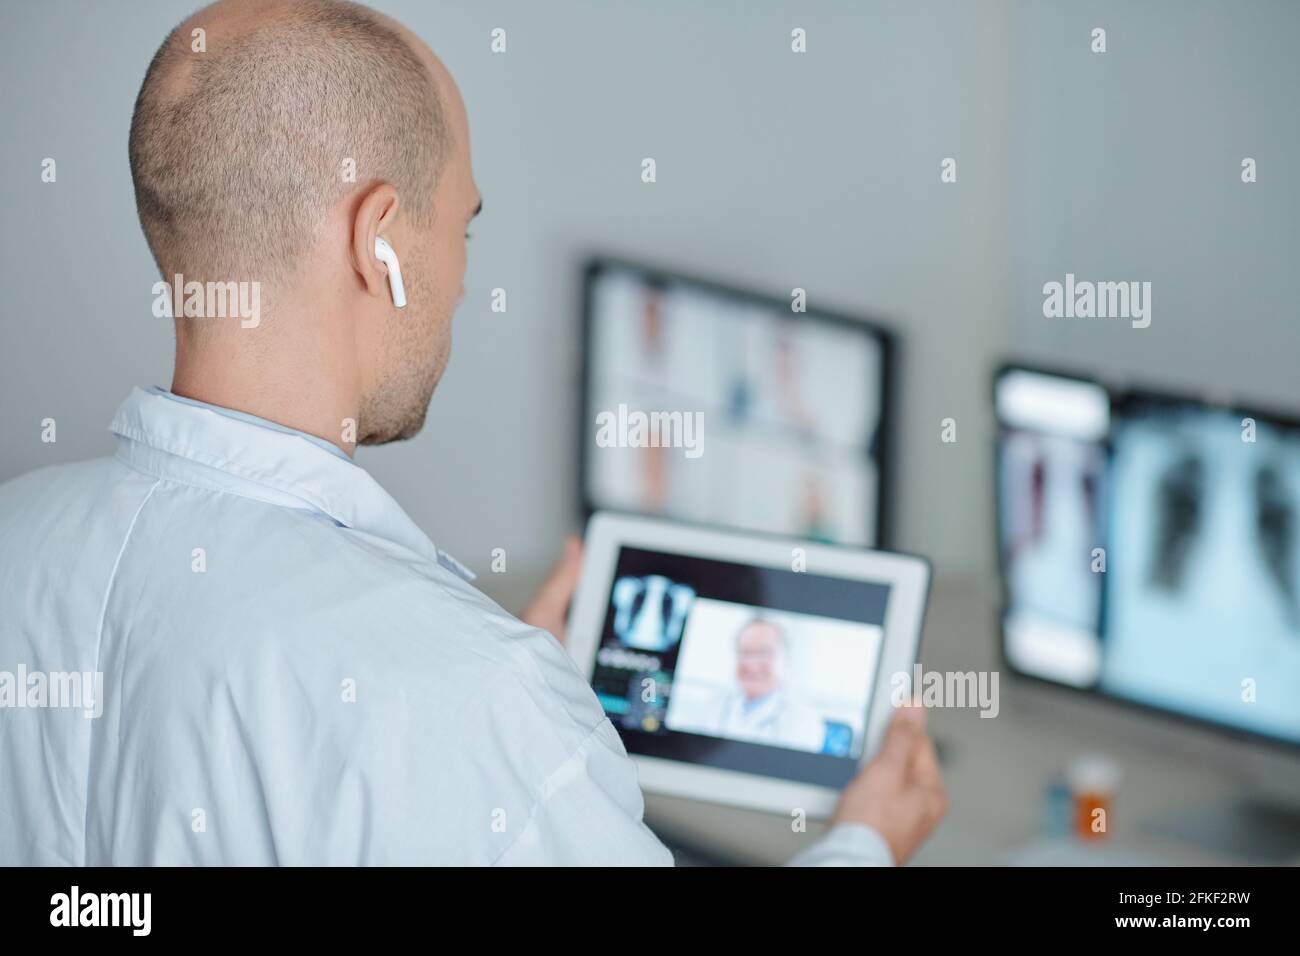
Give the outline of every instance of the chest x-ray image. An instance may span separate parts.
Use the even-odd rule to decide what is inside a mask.
[[[618,580],[613,588],[612,601],[615,607],[614,629],[620,640],[627,647],[656,652],[666,651],[680,640],[683,624],[695,598],[695,591],[688,586],[674,582],[661,575],[648,575],[640,577],[625,577]]]
[[[1099,673],[1101,648],[1098,636],[1104,579],[1097,562],[1097,549],[1105,546],[1108,511],[1108,437],[1110,395],[1096,383],[1059,377],[1023,369],[1010,369],[998,379],[997,410],[1001,427],[998,442],[998,497],[999,543],[1007,600],[1004,623],[1005,649],[1010,663],[1023,670],[1079,687],[1095,685]]]
[[[1104,517],[1102,506],[1106,464],[1105,451],[1098,442],[1025,431],[1008,433],[1003,440],[1002,470],[1004,545],[1010,588],[1021,607],[1055,619],[1064,624],[1092,632],[1096,627],[1102,579],[1090,569],[1092,551],[1104,542]]]
[[[1204,547],[1209,525],[1207,511],[1207,475],[1212,466],[1204,458],[1204,449],[1192,443],[1161,468],[1152,503],[1157,528],[1150,552],[1150,580],[1154,586],[1175,594],[1185,585],[1187,568],[1198,547]],[[1244,472],[1233,476],[1241,481],[1248,499],[1245,530],[1252,537],[1265,574],[1276,588],[1283,604],[1283,614],[1293,624],[1297,623],[1297,594],[1295,574],[1295,499],[1289,488],[1281,454],[1266,451],[1259,460],[1247,462]],[[1242,488],[1234,488],[1232,493],[1242,493]]]
[[[1113,468],[1114,491],[1102,685],[1110,691],[1292,739],[1300,739],[1300,621],[1296,518],[1300,502],[1300,433],[1234,413],[1171,403],[1140,402],[1119,418],[1115,432]]]

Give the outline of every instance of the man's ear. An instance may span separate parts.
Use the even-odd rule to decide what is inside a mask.
[[[380,183],[368,191],[357,204],[352,220],[351,253],[354,268],[368,295],[388,298],[387,265],[380,262],[375,255],[375,239],[391,228],[396,221],[399,204],[397,189],[388,183]]]

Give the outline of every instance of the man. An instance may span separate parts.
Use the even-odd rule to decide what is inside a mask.
[[[591,691],[552,634],[512,618],[468,583],[465,570],[430,541],[350,456],[356,448],[416,435],[449,353],[451,315],[462,294],[466,227],[482,204],[471,172],[466,111],[452,78],[428,48],[400,25],[349,3],[220,2],[195,14],[168,37],[147,72],[131,123],[130,158],[141,223],[164,278],[175,282],[176,365],[171,390],[134,390],[112,419],[119,450],[109,459],[43,470],[0,486],[0,671],[22,671],[47,687],[71,672],[103,676],[93,708],[35,707],[0,711],[0,861],[22,864],[664,864],[672,858],[645,825],[634,768]],[[901,862],[924,837],[944,808],[938,770],[918,717],[897,723],[881,759],[846,792],[835,829],[808,862]],[[579,558],[573,546],[526,618],[559,637]],[[189,289],[256,281],[257,316],[215,317]],[[382,236],[399,258],[408,303],[399,311],[376,242]]]
[[[787,688],[785,678],[788,662],[788,649],[785,633],[779,625],[761,618],[753,618],[742,627],[735,637],[736,687],[713,702],[698,724],[689,727],[699,733],[783,746],[815,752],[822,751],[826,733],[826,723],[818,713],[793,697]]]

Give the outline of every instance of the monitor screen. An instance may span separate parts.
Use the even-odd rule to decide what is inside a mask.
[[[600,261],[588,268],[585,289],[587,331],[582,430],[584,503],[588,510],[611,509],[850,545],[877,545],[882,487],[882,427],[888,342],[884,333],[866,324],[818,310],[792,311],[792,303],[620,263]]]
[[[1023,673],[1273,739],[1300,743],[1300,450],[1300,428],[1282,420],[1159,396],[1133,395],[1112,402],[1101,385],[1015,368],[1002,373],[997,381],[999,537],[1005,592],[1003,643],[1008,664]]]
[[[891,587],[887,584],[625,547],[619,553],[592,675],[593,688],[629,752],[834,787],[842,786],[853,776],[865,742],[865,725],[879,668],[886,608]]]
[[[1108,692],[1266,735],[1300,741],[1300,568],[1297,564],[1297,536],[1300,532],[1300,431],[1237,413],[1185,403],[1140,399],[1126,403],[1114,430],[1110,563],[1103,631],[1106,648],[1099,682]]]
[[[1104,546],[1106,521],[1107,441],[1110,399],[1104,388],[1090,382],[1013,369],[998,379],[995,399],[1000,428],[997,489],[1000,551],[1007,601],[1004,623],[1005,655],[1017,669],[1080,687],[1095,684],[1100,666],[1099,623],[1102,577],[1093,570],[1093,550]]]

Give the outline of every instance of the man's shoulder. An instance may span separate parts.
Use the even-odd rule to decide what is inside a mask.
[[[104,489],[105,485],[134,474],[110,455],[85,460],[47,465],[25,472],[0,483],[0,513],[12,510],[25,510],[47,499],[63,498],[72,487],[82,489],[87,496]],[[138,476],[145,485],[153,481],[145,476]]]
[[[191,644],[242,666],[301,676],[315,683],[328,674],[354,678],[357,684],[380,689],[396,705],[443,713],[450,700],[480,716],[546,724],[567,738],[592,732],[604,715],[590,688],[565,651],[550,634],[521,622],[444,563],[376,536],[340,526],[324,516],[245,499],[221,502],[223,520],[213,525],[211,512],[193,526],[202,532],[204,574],[192,574],[187,526],[194,511],[187,495],[164,488],[156,494],[160,512],[137,528],[137,548],[153,580],[158,581],[158,565],[151,555],[171,547],[182,560],[165,592],[155,590],[159,601],[180,602],[203,610],[191,624]],[[469,707],[471,699],[492,705]]]
[[[553,635],[517,620],[485,595],[435,563],[397,562],[380,554],[349,583],[306,567],[294,590],[320,599],[283,607],[260,628],[254,615],[228,632],[220,683],[239,702],[263,711],[247,720],[252,726],[302,727],[303,711],[294,695],[255,693],[270,673],[290,689],[304,689],[320,703],[311,706],[308,737],[326,736],[351,769],[374,785],[402,789],[401,781],[416,780],[430,804],[489,817],[494,807],[507,809],[511,820],[526,820],[554,778],[578,756],[589,752],[621,758],[624,752],[589,684]]]
[[[148,497],[155,480],[123,466],[111,456],[89,460],[45,466],[0,483],[0,556],[17,553],[29,564],[34,554],[77,554],[100,547],[108,547]]]
[[[517,619],[443,563],[376,536],[341,526],[324,515],[147,475],[106,458],[39,470],[0,486],[0,531],[7,524],[41,554],[93,559],[97,573],[73,578],[93,582],[85,607],[104,611],[104,641],[128,654],[136,692],[180,713],[198,703],[224,700],[248,727],[300,728],[304,739],[326,736],[357,745],[349,751],[388,769],[460,755],[469,774],[485,746],[520,779],[539,785],[606,722],[589,684],[554,637]],[[10,538],[14,553],[29,567],[31,547]],[[394,749],[406,752],[404,760],[381,763]]]
[[[377,562],[372,586],[344,613],[347,620],[369,622],[363,641],[374,668],[384,671],[385,679],[416,692],[439,687],[438,694],[473,694],[484,712],[511,723],[545,723],[568,738],[573,747],[605,717],[590,687],[562,646],[551,634],[518,620],[481,591],[436,562],[406,560],[383,556]]]

